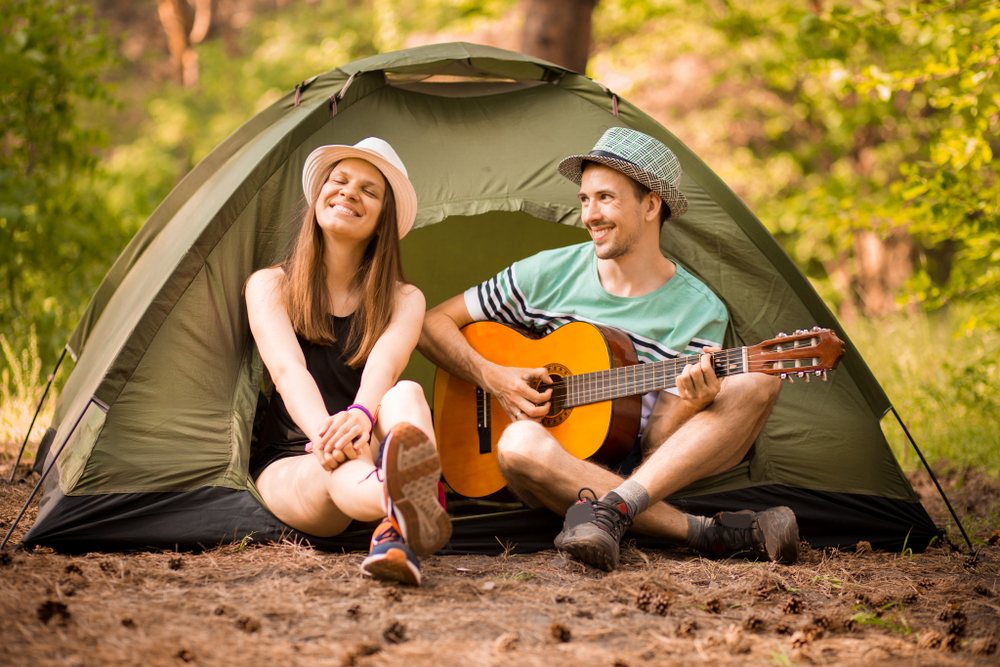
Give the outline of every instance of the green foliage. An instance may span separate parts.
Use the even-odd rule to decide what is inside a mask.
[[[830,303],[876,312],[862,277],[867,268],[861,245],[903,230],[914,241],[915,268],[907,284],[905,270],[885,287],[900,300],[931,309],[957,301],[976,301],[975,325],[997,326],[1000,315],[1000,245],[998,236],[1000,89],[997,73],[1000,2],[994,0],[904,2],[872,0],[816,4],[824,9],[819,15],[809,11],[812,2],[737,0],[686,4],[675,0],[605,0],[595,13],[595,36],[599,49],[590,65],[593,74],[624,95],[633,97],[696,149],[750,205]],[[656,110],[659,87],[673,97],[670,108]]]
[[[111,101],[107,85],[101,84],[97,73],[115,60],[112,41],[91,21],[88,10],[65,0],[0,0],[0,70],[5,74],[0,94],[0,326],[16,349],[27,349],[32,325],[37,326],[42,357],[50,360],[65,343],[70,329],[126,237],[93,190],[98,173],[98,149],[105,143],[101,134],[80,125],[76,107],[82,100],[107,106]]]
[[[896,125],[885,142],[895,149],[888,157],[899,172],[893,173],[886,200],[874,212],[894,224],[904,225],[928,249],[947,248],[954,253],[944,274],[925,259],[911,284],[912,298],[932,308],[956,299],[973,299],[979,306],[976,320],[994,326],[1000,325],[1000,180],[997,176],[1000,160],[995,156],[1000,125],[1000,78],[997,73],[1000,62],[1000,4],[997,0],[958,2],[935,0],[917,5],[872,3],[853,10],[837,7],[827,16],[810,21],[823,37],[812,43],[838,43],[844,55],[824,60],[814,56],[814,75],[837,81],[831,90],[839,100],[863,99]]]

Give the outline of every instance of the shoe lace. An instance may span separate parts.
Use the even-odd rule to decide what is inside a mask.
[[[578,493],[578,503],[585,500],[589,500],[592,502],[597,502],[597,494],[591,489],[587,487],[583,487]],[[585,496],[585,492],[590,492],[588,493],[593,497],[589,498]]]
[[[387,520],[381,523],[376,529],[373,539],[373,543],[380,543],[387,540],[398,542],[403,542],[405,541],[397,527],[395,521]]]
[[[621,513],[616,505],[598,500],[593,500],[594,521],[603,529],[615,537],[620,539],[623,534],[632,523],[625,514]]]

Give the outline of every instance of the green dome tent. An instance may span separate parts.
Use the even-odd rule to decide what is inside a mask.
[[[698,513],[786,504],[797,512],[803,537],[815,546],[848,545],[865,539],[877,547],[922,549],[938,533],[892,455],[878,423],[891,407],[887,397],[827,307],[769,233],[737,197],[698,157],[655,121],[593,80],[543,61],[489,47],[458,43],[424,47],[362,59],[310,79],[241,127],[186,176],[138,232],[104,279],[66,348],[76,363],[60,397],[47,441],[48,474],[38,518],[22,542],[67,551],[207,547],[253,534],[255,541],[304,537],[321,549],[364,548],[368,536],[355,533],[325,540],[299,534],[281,523],[259,503],[246,467],[263,368],[248,326],[242,288],[250,273],[282,260],[302,206],[301,171],[307,153],[322,143],[352,144],[371,135],[390,141],[408,168],[420,202],[415,230],[402,242],[406,274],[434,304],[490,276],[514,260],[545,248],[583,241],[575,188],[557,173],[556,164],[565,155],[587,151],[608,126],[629,126],[659,138],[675,152],[684,167],[682,186],[691,209],[663,229],[661,248],[708,284],[728,306],[732,319],[726,345],[755,344],[780,332],[816,326],[833,328],[847,344],[847,354],[828,382],[787,384],[748,462],[692,486],[670,501]],[[451,550],[496,552],[499,538],[523,550],[548,548],[561,520],[543,511],[519,511],[457,519]],[[416,352],[404,376],[419,380],[430,394],[434,368]]]

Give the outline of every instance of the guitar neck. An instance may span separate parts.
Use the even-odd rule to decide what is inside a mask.
[[[552,398],[553,408],[568,408],[621,398],[676,387],[677,378],[686,366],[700,363],[700,355],[686,355],[677,358],[657,362],[637,364],[577,375],[570,375],[555,381]],[[719,378],[748,372],[747,348],[742,347],[711,353],[712,363],[715,373]]]

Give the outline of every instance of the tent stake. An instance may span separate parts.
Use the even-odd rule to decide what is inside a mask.
[[[10,477],[8,481],[12,483],[16,473],[16,469],[21,459],[31,432],[33,427],[55,378],[57,372],[66,354],[67,348],[64,347],[61,355],[52,373],[49,377],[48,383],[27,431],[20,450],[12,467]]]
[[[9,529],[0,545],[0,552],[6,546],[12,534],[23,517],[44,481],[54,466],[58,458],[75,431],[87,410],[94,399],[92,398],[81,412],[72,428],[67,435],[59,449],[56,453],[36,484],[21,510]]]
[[[923,454],[917,446],[913,438],[894,406],[889,406],[914,449],[917,453],[949,510],[968,546],[970,551],[970,556],[975,556],[976,551],[961,522]]]

